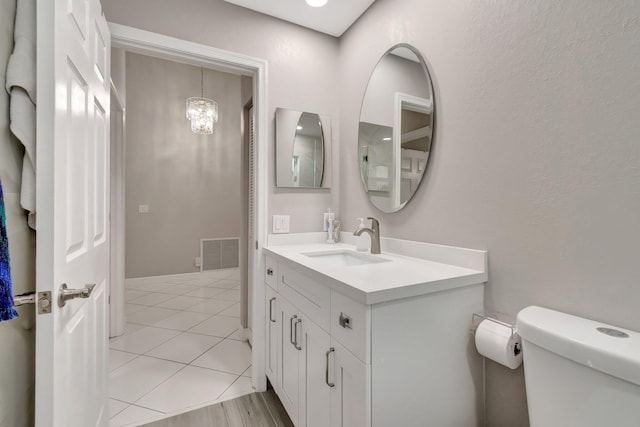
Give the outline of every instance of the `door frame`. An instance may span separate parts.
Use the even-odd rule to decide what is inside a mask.
[[[253,225],[256,238],[256,248],[252,277],[248,277],[248,284],[252,291],[252,325],[248,326],[253,330],[252,345],[252,382],[256,391],[266,391],[265,340],[265,309],[263,304],[265,289],[260,272],[264,272],[264,263],[262,251],[262,245],[266,242],[268,230],[267,226],[268,198],[268,123],[267,80],[268,64],[266,60],[172,37],[110,22],[109,27],[111,31],[112,47],[121,48],[127,51],[197,66],[202,66],[225,72],[253,77],[253,102],[255,113],[255,128],[256,140],[255,167],[256,187],[254,204],[256,211]],[[124,194],[119,202],[124,205]]]

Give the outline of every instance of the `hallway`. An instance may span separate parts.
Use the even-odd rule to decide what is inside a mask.
[[[241,335],[240,324],[240,275],[239,268],[203,273],[187,278],[172,279],[171,276],[128,280],[126,287],[126,305],[127,327],[124,335],[110,340],[109,361],[110,426],[136,425],[158,419],[164,414],[173,414],[253,392],[251,381],[251,348]]]

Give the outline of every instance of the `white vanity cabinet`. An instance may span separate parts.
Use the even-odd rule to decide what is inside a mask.
[[[486,252],[460,249],[446,249],[454,260],[464,259],[465,251],[470,251],[468,266],[383,254],[390,261],[366,266],[327,267],[304,254],[325,250],[326,246],[267,246],[266,264],[272,275],[265,273],[266,295],[267,374],[295,427],[378,427],[399,426],[478,427],[483,424],[483,399],[482,360],[475,350],[470,330],[473,313],[483,312],[483,295],[486,278]],[[341,251],[350,250],[348,246],[333,246]],[[433,245],[434,250],[446,250]]]
[[[367,369],[365,363],[359,360],[329,334],[328,330],[321,327],[310,317],[268,284],[266,290],[266,312],[269,317],[266,324],[267,360],[267,375],[291,419],[297,427],[366,426]],[[302,279],[305,285],[322,286],[312,281],[307,281],[285,266],[281,271],[276,287],[295,297],[296,292],[317,310],[319,306],[313,297],[307,298],[305,290],[297,287]],[[328,304],[322,309],[313,313],[313,317],[320,316],[329,322],[330,308]],[[268,265],[278,265],[269,258]],[[327,287],[327,295],[331,294]]]

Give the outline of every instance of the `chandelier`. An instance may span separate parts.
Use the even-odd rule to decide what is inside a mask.
[[[186,117],[190,120],[192,133],[201,134],[213,134],[213,126],[218,120],[218,104],[214,101],[204,97],[204,70],[201,66],[201,97],[189,97],[186,102]]]

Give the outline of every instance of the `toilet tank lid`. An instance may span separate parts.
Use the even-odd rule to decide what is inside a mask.
[[[640,386],[640,333],[544,308],[535,306],[529,306],[518,313],[516,326],[519,334],[523,339],[547,350],[586,366],[635,384]],[[526,343],[524,350],[526,370]],[[620,338],[621,333],[628,335]]]

